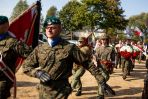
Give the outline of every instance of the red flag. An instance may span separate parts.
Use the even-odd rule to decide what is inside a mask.
[[[38,0],[37,3],[33,5],[28,9],[25,11],[12,22],[10,24],[9,31],[15,35],[17,39],[22,41],[26,43],[27,45],[32,46],[33,46],[33,49],[38,43],[38,37],[39,31],[40,15],[40,3]],[[22,59],[19,58],[17,61],[16,66],[16,72],[19,68],[21,63],[22,63]]]
[[[137,26],[134,30],[135,35],[139,36],[143,36],[143,34],[141,30],[140,30]]]

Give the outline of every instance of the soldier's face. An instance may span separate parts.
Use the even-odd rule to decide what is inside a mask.
[[[51,39],[56,37],[60,34],[61,30],[61,25],[48,25],[46,28],[46,34],[47,38],[51,38]]]
[[[106,39],[102,39],[101,42],[102,44],[106,44],[107,43]]]
[[[8,23],[1,24],[0,27],[0,34],[7,32],[9,27],[9,23],[7,22]]]

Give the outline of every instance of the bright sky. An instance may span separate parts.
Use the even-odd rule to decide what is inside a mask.
[[[148,14],[148,9],[147,4],[148,6],[148,0],[121,0],[121,5],[124,10],[125,10],[124,15],[126,15],[126,18],[129,18],[130,16],[139,14],[143,12],[147,12]],[[0,0],[0,15],[5,15],[9,17],[11,16],[12,11],[16,4],[19,0]],[[70,0],[41,0],[42,6],[42,13],[44,16],[45,18],[47,10],[52,6],[53,6],[53,5],[57,7],[58,11],[59,10]],[[35,0],[27,0],[28,4],[30,5],[35,2],[37,1]]]

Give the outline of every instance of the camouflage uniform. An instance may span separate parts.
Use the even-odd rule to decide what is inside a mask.
[[[3,30],[4,28],[5,27],[1,28],[3,32],[1,32],[1,30],[0,31],[1,33],[0,34],[0,52],[2,56],[1,55],[2,60],[6,65],[9,69],[10,68],[13,73],[15,73],[15,64],[17,60],[18,56],[27,57],[32,50],[28,47],[28,46],[12,37],[9,32],[3,33],[4,32]],[[8,78],[9,77],[5,75],[4,72],[8,70],[7,68],[3,68],[1,69],[0,70],[0,99],[8,99],[6,98],[10,97],[10,90],[13,85],[13,82]],[[4,24],[8,24],[8,20],[7,17],[3,16],[0,16],[0,26]],[[6,26],[9,27],[9,25]],[[2,19],[4,20],[1,20]]]
[[[101,72],[105,72],[103,74],[107,82],[109,79],[109,74],[111,74],[113,70],[113,66],[112,68],[113,64],[114,61],[115,63],[115,52],[114,48],[110,46],[107,44],[103,46],[100,46],[100,47],[96,49],[96,53],[95,53],[99,59],[100,61],[102,66],[103,66],[102,70],[104,70]],[[110,38],[105,34],[101,36],[100,39],[105,39],[105,40]],[[101,88],[99,88],[98,93],[98,95],[103,95],[105,94],[101,92]],[[111,69],[110,67],[108,68],[107,64],[103,62],[110,62],[109,66],[110,65],[111,65]],[[98,84],[100,87],[99,83]]]
[[[6,39],[0,41],[0,52],[1,52],[3,56],[3,60],[6,65],[15,73],[15,64],[18,56],[20,56],[27,57],[28,55],[31,51],[30,49],[29,51],[29,47],[28,47],[22,43],[17,41],[17,40],[11,37],[7,37]],[[0,72],[0,99],[8,99],[6,98],[10,96],[10,88],[11,88],[13,84],[11,80],[9,80],[9,79],[2,71],[1,69]]]
[[[121,68],[121,60],[120,49],[123,45],[122,43],[121,45],[121,40],[119,44],[116,44],[115,46],[115,50],[116,54],[115,58],[116,66],[114,67],[119,68],[117,67]]]
[[[82,87],[81,79],[80,79],[83,75],[85,72],[85,68],[76,64],[75,63],[72,71],[73,77],[73,81],[72,79],[71,85],[72,89],[76,89],[77,91],[76,96],[77,96],[81,95]],[[91,50],[89,46],[85,45],[80,48],[80,49],[86,56],[87,57],[91,57]]]
[[[96,51],[97,56],[98,56],[101,61],[106,61],[115,62],[115,52],[114,48],[109,46],[109,45],[105,46],[100,46]],[[111,72],[109,71],[108,71],[107,66],[106,66],[103,64],[102,63],[104,70],[105,68],[108,72],[109,73]]]
[[[24,62],[23,65],[23,72],[33,77],[37,77],[36,76],[35,74],[38,69],[46,71],[50,76],[51,78],[52,79],[48,82],[50,83],[44,83],[40,82],[38,89],[39,89],[39,95],[40,99],[67,99],[72,90],[70,85],[68,81],[68,78],[71,76],[72,72],[73,65],[74,61],[76,64],[82,64],[82,66],[83,66],[92,73],[99,82],[103,80],[104,78],[101,74],[99,70],[93,65],[92,65],[90,61],[89,63],[87,57],[83,54],[77,46],[66,41],[62,39],[56,46],[52,47],[50,47],[48,43],[41,44],[37,47],[35,49]]]
[[[130,75],[130,72],[132,68],[133,67],[132,58],[127,59],[122,56],[121,56],[121,64],[122,64],[123,78],[125,80],[127,75]],[[125,46],[130,46],[131,49],[132,49],[133,52],[133,48],[131,44],[127,44]],[[123,46],[123,47],[125,47]],[[130,39],[129,39],[130,40]]]

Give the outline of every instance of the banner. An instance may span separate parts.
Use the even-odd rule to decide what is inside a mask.
[[[134,31],[135,35],[139,36],[143,36],[143,34],[141,30],[137,27],[135,27]]]
[[[19,16],[10,23],[9,32],[10,32],[19,40],[25,42],[28,46],[32,46],[33,48],[38,45],[38,37],[39,33],[40,21],[40,8],[41,10],[40,5],[41,5],[39,1],[37,1],[37,3],[32,5],[32,6],[25,11]],[[16,72],[19,69],[21,64],[23,60],[22,58],[18,58],[16,65]]]

